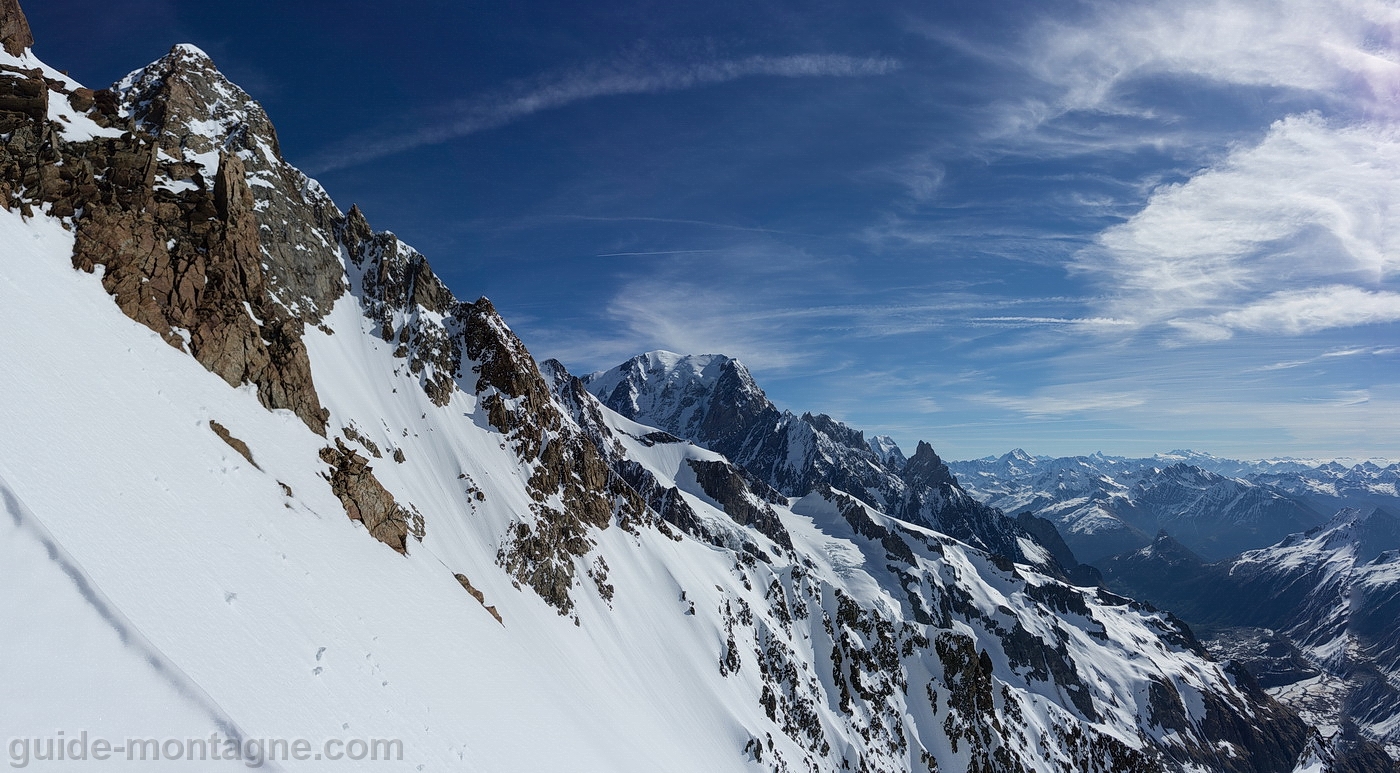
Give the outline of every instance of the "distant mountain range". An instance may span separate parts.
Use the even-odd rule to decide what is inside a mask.
[[[1385,510],[1345,508],[1318,527],[1224,561],[1209,563],[1163,532],[1149,546],[1100,562],[1106,582],[1114,589],[1172,610],[1208,636],[1212,652],[1245,663],[1265,688],[1301,712],[1314,725],[1353,738],[1362,737],[1388,744],[1392,756],[1400,752],[1400,518]]]
[[[1342,507],[1382,506],[1400,511],[1395,484],[1400,478],[1400,464],[1310,462],[1298,460],[1238,461],[1182,450],[1143,459],[1097,455],[1056,458],[1030,455],[1019,449],[1000,456],[948,464],[966,491],[1007,513],[1029,512],[1054,522],[1078,558],[1089,563],[1149,544],[1161,529],[1207,560],[1216,560],[1274,543],[1289,534],[1311,528]]]

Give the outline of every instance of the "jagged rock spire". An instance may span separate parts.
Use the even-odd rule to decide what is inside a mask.
[[[951,485],[956,484],[956,480],[947,466],[927,442],[920,440],[915,453],[907,462],[902,475],[904,479],[912,484],[919,484],[934,487],[946,484]]]
[[[26,18],[17,0],[0,0],[0,39],[6,52],[14,56],[19,56],[24,53],[25,49],[32,48],[34,42],[31,31]]]

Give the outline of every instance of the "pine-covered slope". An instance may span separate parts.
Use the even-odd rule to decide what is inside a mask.
[[[224,738],[401,741],[401,770],[667,770],[1290,771],[1305,747],[1305,727],[1237,670],[1211,660],[1172,617],[1105,592],[1069,586],[1036,569],[893,515],[831,483],[791,501],[738,461],[612,411],[557,364],[540,369],[487,300],[458,301],[414,250],[347,211],[282,159],[267,115],[195,48],[184,46],[105,91],[88,91],[29,54],[17,5],[0,5],[6,52],[0,62],[0,301],[8,324],[0,342],[0,610],[3,614],[0,723],[14,739],[52,739],[57,729],[107,738]],[[945,497],[942,462],[920,448],[899,480]],[[327,758],[279,764],[290,770],[346,769],[355,763]]]

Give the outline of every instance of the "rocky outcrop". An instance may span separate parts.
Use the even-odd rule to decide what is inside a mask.
[[[320,453],[321,459],[332,467],[327,476],[333,491],[341,501],[349,518],[363,524],[372,536],[401,553],[408,553],[408,540],[410,536],[421,542],[424,535],[424,521],[421,515],[400,505],[375,477],[365,457],[347,447],[340,439],[336,437],[334,447],[324,447]]]
[[[976,500],[961,487],[947,466],[928,443],[920,441],[913,456],[909,459],[899,476],[908,485],[900,500],[890,508],[891,513],[909,522],[927,526],[987,551],[1016,561],[1035,565],[1056,576],[1067,577],[1073,565],[1066,567],[1057,560],[1054,552],[1041,544],[1041,538],[1001,512]],[[1028,552],[1026,543],[1038,546],[1041,550]]]
[[[226,147],[212,147],[204,167],[164,152],[175,142],[150,115],[196,99],[180,90],[181,79],[172,75],[162,91],[141,104],[148,118],[121,119],[113,92],[93,92],[44,79],[39,71],[0,71],[0,126],[12,135],[0,157],[7,189],[0,192],[0,201],[31,215],[38,205],[54,216],[70,218],[77,235],[73,265],[90,273],[102,266],[102,282],[124,313],[162,335],[169,344],[185,350],[232,385],[255,384],[264,406],[293,410],[313,430],[324,434],[325,414],[317,397],[301,335],[303,322],[274,300],[262,265],[266,257],[243,155]],[[86,117],[110,132],[70,139],[61,125],[48,121],[47,100],[60,99],[88,107]],[[184,61],[183,53],[166,59]]]
[[[53,133],[47,121],[49,90],[40,70],[25,70],[0,64],[0,131],[9,138],[0,148],[0,205],[30,216],[34,215],[31,201],[47,182],[60,177],[61,173],[53,168],[53,164],[57,159],[52,147]]]
[[[660,522],[641,494],[609,466],[605,447],[596,443],[554,402],[552,390],[527,350],[500,317],[489,300],[483,298],[472,304],[461,304],[455,313],[456,324],[461,325],[464,359],[472,362],[473,380],[463,375],[463,386],[476,394],[491,426],[500,431],[522,462],[533,469],[527,484],[534,500],[533,518],[518,520],[498,554],[498,562],[518,581],[530,586],[563,615],[572,611],[574,603],[569,591],[574,587],[577,561],[595,546],[588,531],[607,528],[614,523],[631,531]],[[595,582],[601,594],[605,583]]]
[[[209,427],[217,436],[255,467],[261,469],[254,459],[251,451],[245,442],[231,434],[229,430],[217,421],[209,420]]]
[[[945,486],[956,486],[957,482],[948,467],[927,442],[919,441],[914,455],[908,459],[901,473],[901,478],[912,485],[933,488]]]
[[[127,76],[113,87],[137,128],[151,135],[162,159],[173,159],[175,163],[160,178],[173,189],[200,182],[195,176],[210,177],[221,152],[240,156],[256,202],[255,216],[261,239],[257,250],[264,265],[266,292],[292,316],[312,325],[318,322],[345,291],[346,282],[333,232],[342,215],[321,187],[282,159],[275,128],[263,108],[240,88],[226,79],[206,54],[192,45],[177,45],[160,60]]]
[[[101,264],[103,284],[126,314],[163,335],[174,346],[185,348],[200,362],[231,385],[257,384],[259,399],[269,408],[290,408],[313,430],[323,434],[327,416],[316,394],[306,351],[301,339],[302,321],[288,316],[268,296],[261,267],[260,240],[243,163],[237,155],[222,152],[213,180],[205,187],[176,196],[145,187],[135,196],[83,202],[73,265],[90,272]],[[146,156],[145,181],[152,181],[159,167],[152,146],[143,146]]]
[[[406,360],[409,371],[417,376],[424,391],[436,405],[446,405],[456,389],[464,351],[460,331],[469,312],[434,274],[423,256],[387,232],[374,233],[358,207],[352,207],[334,231],[351,260],[352,290],[358,297],[365,316],[374,322],[376,335],[395,346],[393,354]]]
[[[769,503],[754,495],[741,472],[729,463],[721,461],[704,461],[691,459],[688,463],[705,494],[721,505],[725,513],[738,524],[753,528],[787,550],[792,550],[791,537],[783,526],[777,514]]]
[[[21,56],[26,49],[32,48],[34,41],[26,18],[17,0],[0,0],[0,42],[6,52],[13,56]]]
[[[261,267],[260,240],[243,162],[236,154],[222,153],[211,185],[176,197],[150,188],[126,202],[120,200],[84,202],[74,257],[74,266],[90,272],[103,265],[103,284],[126,314],[163,335],[173,346],[186,348],[200,363],[232,385],[255,383],[264,406],[291,409],[313,430],[323,434],[327,416],[315,391],[308,356],[301,340],[302,320],[290,317],[269,297]],[[152,180],[158,167],[154,153],[147,156],[146,180]]]
[[[481,604],[484,609],[499,623],[504,625],[503,619],[495,606],[486,604],[485,597],[481,591],[474,587],[468,578],[459,572],[453,575],[466,591]]]

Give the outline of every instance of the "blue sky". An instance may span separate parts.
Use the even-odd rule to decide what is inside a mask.
[[[954,459],[1002,452],[1143,454],[1183,447],[1240,457],[1400,455],[1400,5],[1380,0],[1165,0],[1149,2],[597,2],[224,2],[28,2],[38,55],[92,86],[108,83],[181,42],[195,42],[273,115],[286,158],[320,179],[343,208],[358,202],[372,223],[421,249],[459,297],[489,295],[534,353],[588,373],[652,348],[739,356],[780,406],[830,414],[909,447],[920,437]]]

